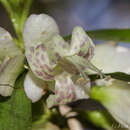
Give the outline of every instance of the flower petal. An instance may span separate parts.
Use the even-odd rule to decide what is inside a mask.
[[[64,57],[68,55],[69,51],[69,44],[58,34],[57,34],[53,36],[47,45],[48,49],[48,52],[50,59],[51,60],[56,63]]]
[[[57,75],[55,79],[56,81],[55,86],[55,90],[56,100],[57,104],[64,104],[75,100],[76,98],[74,87],[75,87],[70,77],[71,76],[66,73],[62,73],[62,74],[58,76]]]
[[[24,83],[24,89],[27,96],[32,102],[36,102],[37,101],[42,97],[44,93],[43,94],[44,90],[45,88],[46,90],[46,83],[42,80],[41,80],[36,77],[35,76],[32,72],[28,72],[28,73],[25,78]]]
[[[75,90],[74,92],[74,87],[75,87],[71,79],[69,74],[65,72],[63,72],[63,73],[57,76],[56,75],[55,81],[56,79],[55,86],[55,95],[50,95],[47,100],[47,104],[49,108],[55,105],[64,104],[68,103],[69,102],[74,101],[76,99]]]
[[[55,95],[50,95],[47,100],[47,104],[49,108],[55,105],[64,104],[74,101],[81,99],[84,99],[89,97],[90,81],[89,79],[89,81],[83,80],[77,81],[77,78],[72,80],[70,75],[69,74],[64,72],[64,73],[60,74],[62,75],[56,76],[55,91]]]
[[[78,26],[74,28],[72,34],[71,46],[70,50],[71,54],[78,54],[80,56],[84,57],[88,60],[89,58],[89,60],[93,57],[94,53],[94,49],[95,45],[94,46],[93,42],[83,29],[84,28],[82,28]]]
[[[90,89],[91,85],[90,80],[89,78],[85,79],[83,77],[77,76],[75,76],[72,78],[75,85],[75,88],[76,100],[81,99],[85,99],[89,98],[90,93]]]
[[[5,56],[12,57],[18,55],[22,55],[22,54],[21,50],[17,47],[12,38],[10,34],[8,33],[10,32],[8,32],[4,29],[0,27],[0,60],[2,60]]]
[[[11,36],[7,31],[2,28],[0,28],[0,61],[1,59],[0,68],[0,95],[5,96],[10,96],[12,93],[14,85],[16,79],[22,71],[24,66],[24,56],[21,51],[16,45],[13,41],[13,40]]]
[[[56,34],[59,33],[59,30],[57,25],[54,19],[51,17],[45,14],[42,14],[38,15],[34,14],[30,16],[29,17],[26,22],[23,30],[23,37],[25,46],[28,47],[33,44],[35,44],[35,41],[39,40],[41,37],[43,41],[44,39],[44,41],[50,38],[51,36],[52,38],[52,35],[56,33]]]
[[[46,80],[53,80],[55,75],[54,74],[53,67],[54,63],[51,62],[49,57],[47,49],[44,43],[40,45],[35,45],[31,46],[27,51],[26,49],[26,56],[29,64],[31,68],[31,69],[36,76],[41,79]]]
[[[38,43],[38,44],[39,45],[35,44],[29,47],[29,49],[26,49],[26,56],[30,66],[34,74],[40,78],[44,80],[53,80],[55,75],[54,70],[53,70],[55,67],[58,61],[62,58],[67,54],[68,50],[67,51],[69,44],[65,42],[61,36],[57,34],[58,35],[54,35],[49,41],[43,42]]]

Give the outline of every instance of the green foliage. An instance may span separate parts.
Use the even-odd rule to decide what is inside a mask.
[[[20,76],[16,82],[15,87],[15,89],[11,97],[7,98],[6,99],[1,97],[0,100],[0,130],[30,130],[31,128],[32,117],[31,108],[31,103],[29,99],[26,96],[23,89],[23,83],[25,75],[24,73],[21,77]]]
[[[103,104],[110,113],[114,118],[117,121],[121,124],[123,128],[127,128],[130,129],[130,118],[129,120],[130,114],[129,108],[130,104],[130,99],[129,101],[130,95],[130,84],[127,82],[122,81],[118,80],[113,80],[108,83],[109,84],[98,86],[96,86],[91,89],[91,98],[96,100]],[[100,84],[103,83],[101,80]]]
[[[96,40],[106,40],[115,41],[120,42],[118,41],[126,42],[130,42],[130,36],[129,38],[130,30],[130,29],[105,29],[101,30],[94,30],[85,32],[93,39]],[[67,41],[68,40],[72,37],[69,35],[64,37]]]
[[[113,130],[112,125],[113,121],[112,123],[112,118],[110,118],[108,114],[100,111],[95,111],[87,113],[88,117],[89,120],[97,126],[103,128],[105,128],[107,130]]]
[[[130,82],[130,74],[128,74],[121,72],[116,72],[112,73],[108,73],[104,75],[109,76],[112,78],[124,81],[129,82]],[[91,74],[93,75],[89,75],[89,77],[91,80],[92,81],[97,80],[95,79],[100,79],[100,76],[96,74]]]

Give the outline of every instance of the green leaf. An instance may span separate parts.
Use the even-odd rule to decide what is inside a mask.
[[[30,130],[31,128],[32,118],[31,107],[31,103],[29,99],[26,96],[24,92],[23,85],[24,78],[25,76],[25,72],[21,77],[20,76],[16,82],[15,87],[15,89],[11,97],[1,99],[3,98],[1,96],[0,101],[0,130]]]
[[[118,41],[126,42],[130,42],[130,36],[129,38],[130,30],[130,29],[101,29],[103,30],[98,30],[86,31],[86,32],[92,39],[97,40],[106,40],[117,41],[120,42]],[[71,35],[66,36],[65,37],[64,36],[65,40],[70,40],[71,39]]]
[[[129,97],[130,99],[130,84],[129,84],[126,82],[118,80],[114,80],[108,81],[107,80],[104,82],[109,82],[105,85],[104,85],[92,87],[91,92],[91,98],[96,100],[103,104],[109,112],[114,118],[117,121],[122,125],[121,127],[130,129],[130,113],[129,109],[130,103]],[[100,85],[102,83],[103,81],[100,81]]]
[[[95,111],[87,113],[88,119],[94,124],[99,127],[103,128],[107,130],[114,130],[114,128],[112,128],[112,124],[115,123],[116,124],[109,114],[106,112],[98,111]]]
[[[109,76],[115,79],[122,80],[123,81],[130,82],[130,74],[128,74],[121,72],[116,72],[112,73],[108,73],[104,75]],[[93,81],[100,78],[100,76],[96,74],[91,74],[93,75],[89,75],[89,77],[91,80],[92,81]]]

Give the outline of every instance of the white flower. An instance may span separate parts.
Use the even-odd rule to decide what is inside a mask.
[[[93,67],[91,67],[90,60],[92,59],[94,52],[94,47],[95,47],[92,41],[86,33],[81,27],[76,27],[73,29],[72,36],[71,44],[69,45],[59,34],[59,30],[57,25],[55,21],[50,16],[43,14],[39,14],[41,15],[31,15],[27,20],[24,27],[23,36],[25,48],[25,54],[29,63],[31,70],[37,78],[39,78],[44,81],[48,81],[48,83],[55,80],[55,85],[53,86],[55,89],[55,95],[52,95],[55,103],[58,104],[62,104],[79,99],[79,98],[88,97],[88,95],[84,92],[83,88],[78,89],[77,85],[71,80],[72,76],[78,73],[80,73],[84,76],[84,80],[88,80],[84,73],[87,67],[88,68],[96,70],[98,70]],[[32,98],[31,93],[34,94],[34,93],[30,91],[26,91],[27,95],[31,100]],[[29,84],[28,86],[25,86],[26,90],[31,90],[26,88],[28,87],[30,88]],[[78,93],[82,95],[82,97],[75,93],[78,91]],[[37,92],[36,94],[36,99],[40,99],[38,98],[37,97]],[[36,89],[36,85],[35,84],[35,88],[34,91]],[[27,80],[24,80],[27,82],[28,78]]]

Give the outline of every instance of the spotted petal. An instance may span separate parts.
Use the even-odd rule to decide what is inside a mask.
[[[47,100],[48,107],[52,107],[54,105],[64,104],[80,99],[86,98],[90,97],[88,95],[88,90],[90,87],[90,82],[87,81],[87,83],[84,79],[85,82],[84,83],[82,79],[81,83],[79,80],[77,83],[72,80],[70,75],[67,73],[62,73],[61,75],[57,76],[56,75],[55,91],[55,95],[50,95],[48,99]]]
[[[92,41],[86,33],[82,28],[77,26],[77,27],[74,28],[72,34],[72,38],[68,53],[66,55],[64,58],[64,59],[61,60],[59,64],[68,72],[71,73],[76,73],[78,72],[83,73],[87,68],[92,69],[92,70],[97,72],[100,73],[100,71],[90,63],[90,61],[92,58],[94,54],[94,50],[95,46]]]
[[[64,103],[68,102],[72,101],[76,99],[75,91],[74,90],[74,85],[70,77],[67,73],[62,73],[61,75],[57,76],[56,77],[55,81],[56,79],[55,87],[56,101],[58,104],[66,104]]]
[[[48,54],[48,52],[44,43],[43,44],[36,46],[38,45],[31,46],[27,51],[26,49],[26,53],[27,59],[32,70],[35,75],[41,79],[46,80],[53,80],[54,78],[53,65],[54,65],[50,60]]]
[[[28,48],[26,48],[26,52],[27,59],[32,70],[35,75],[44,80],[53,80],[55,75],[54,70],[54,69],[56,66],[56,65],[61,58],[65,57],[68,51],[67,49],[68,49],[69,44],[65,42],[61,36],[57,34],[58,35],[54,35],[50,40],[46,41],[45,42],[41,40],[42,41],[37,42],[37,44],[34,44],[32,45]]]
[[[58,34],[59,32],[58,27],[55,21],[49,16],[45,14],[41,14],[39,15],[31,15],[27,20],[25,24],[23,34],[25,49],[25,53],[30,66],[34,74],[38,77],[44,80],[52,80],[54,79],[54,75],[53,68],[55,65],[50,59],[49,52],[51,50],[47,50],[51,47],[47,48],[47,43],[48,45],[51,38],[52,40],[53,35]]]
[[[64,57],[68,55],[69,51],[69,44],[58,34],[57,34],[53,36],[50,40],[47,45],[48,51],[48,52],[50,59],[51,60],[56,63]]]
[[[88,60],[89,60],[93,57],[94,53],[95,44],[94,46],[93,42],[83,29],[84,28],[82,28],[78,26],[74,28],[72,34],[71,45],[70,50],[71,54],[78,54],[78,55],[83,57],[87,59]]]

